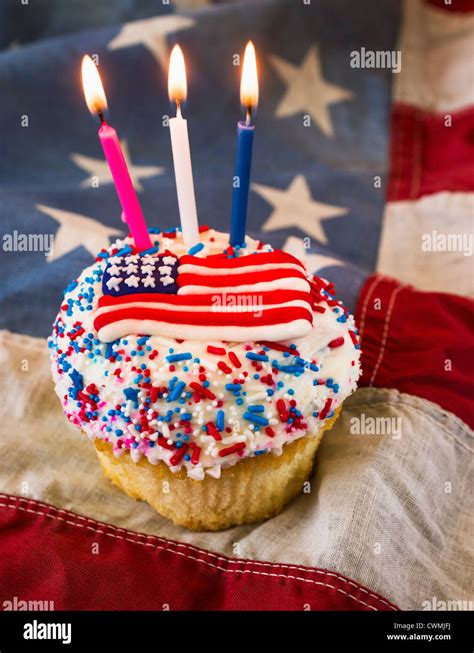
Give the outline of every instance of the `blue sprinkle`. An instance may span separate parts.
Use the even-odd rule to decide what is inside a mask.
[[[259,354],[252,352],[246,352],[246,357],[251,360],[260,361],[268,361],[269,359],[267,355],[265,354]]]
[[[175,362],[179,361],[192,359],[192,354],[190,353],[182,353],[180,354],[173,354],[166,357],[166,360],[171,363],[171,362]]]
[[[241,387],[241,385],[239,384],[230,384],[230,383],[225,385],[225,389],[228,391],[234,391],[232,392],[239,391],[240,391]]]
[[[287,366],[282,366],[278,367],[279,370],[288,373],[297,374],[305,372],[305,368],[301,366],[293,365],[289,365]]]
[[[255,414],[251,412],[246,412],[243,414],[243,418],[257,425],[262,426],[267,426],[269,422],[267,418]]]
[[[189,249],[188,252],[189,255],[194,255],[201,251],[204,247],[204,244],[202,243],[198,243]]]
[[[130,388],[124,388],[123,392],[127,400],[131,400],[132,401],[137,402],[139,390],[138,389]]]
[[[217,413],[216,418],[216,426],[219,431],[223,431],[225,424],[225,414],[223,410],[219,410]]]
[[[161,233],[161,230],[157,227],[149,227],[148,230],[149,233],[152,234],[157,234]]]
[[[182,391],[186,385],[186,383],[182,381],[179,381],[174,387],[171,393],[167,399],[168,402],[177,400],[180,396],[182,392]]]
[[[114,256],[124,256],[132,253],[132,248],[129,246],[131,245],[126,245],[123,249],[116,253]]]
[[[182,413],[180,417],[181,417],[182,420],[190,420],[192,418],[192,414],[190,413]]]
[[[257,413],[264,412],[265,409],[263,405],[249,405],[248,408],[252,413]]]
[[[156,246],[148,249],[144,250],[139,253],[139,256],[144,256],[148,254],[153,254],[157,252],[158,251],[158,247]]]
[[[83,383],[83,378],[82,376],[77,370],[73,369],[73,370],[69,375],[73,383],[74,387],[78,390],[82,390],[84,386]]]

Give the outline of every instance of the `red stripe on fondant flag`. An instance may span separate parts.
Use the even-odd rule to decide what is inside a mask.
[[[100,331],[104,326],[124,320],[147,320],[172,324],[188,324],[192,326],[230,326],[243,327],[270,326],[290,323],[297,320],[306,320],[312,324],[312,314],[309,309],[298,307],[282,307],[262,310],[257,319],[253,312],[214,312],[210,310],[202,312],[179,310],[169,310],[152,307],[148,308],[119,308],[109,313],[98,314],[94,321],[94,327]]]
[[[474,378],[472,372],[474,368],[474,302],[467,298],[451,294],[435,292],[422,292],[392,279],[374,275],[369,278],[362,289],[355,317],[360,328],[363,375],[359,385],[392,388],[428,399],[455,414],[472,427],[474,423],[473,399],[474,393]]]
[[[387,196],[388,201],[409,200],[442,191],[474,191],[474,106],[458,111],[447,111],[441,114],[433,114],[407,104],[397,103],[392,107],[390,155],[390,178]]]
[[[2,555],[0,559],[0,605],[15,598],[24,601],[53,601],[55,610],[293,610],[397,610],[395,605],[357,583],[336,573],[314,568],[227,558],[186,544],[116,528],[46,504],[18,497],[0,495],[0,525],[2,533]]]
[[[232,270],[239,268],[245,268],[251,266],[274,265],[277,267],[286,264],[296,265],[304,270],[304,265],[296,258],[289,253],[278,250],[271,252],[265,252],[249,256],[243,256],[235,258],[230,258],[222,254],[218,254],[210,255],[204,258],[190,255],[184,255],[180,257],[179,265],[192,265],[204,268],[219,269],[225,268]]]

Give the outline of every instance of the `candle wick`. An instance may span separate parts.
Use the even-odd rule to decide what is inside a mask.
[[[252,107],[250,104],[247,107],[246,115],[246,119],[245,121],[247,126],[250,125],[251,121],[251,117]]]
[[[176,99],[176,116],[180,118],[182,117],[181,106],[181,101],[179,97],[177,98]]]
[[[102,110],[100,107],[96,107],[96,112],[102,125],[106,125],[106,123],[104,115]]]

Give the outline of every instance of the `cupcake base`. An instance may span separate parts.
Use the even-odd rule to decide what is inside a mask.
[[[99,439],[94,442],[97,453],[104,475],[131,497],[146,501],[159,513],[179,525],[195,531],[216,531],[238,525],[262,521],[278,514],[288,502],[300,493],[312,469],[315,454],[324,432],[332,427],[338,416],[340,409],[315,435],[302,437],[284,446],[282,456],[276,456],[270,453],[240,461],[236,465],[223,469],[219,480],[208,476],[200,481],[189,478],[184,469],[175,474],[161,461],[156,465],[151,465],[145,457],[135,464],[127,454],[116,459],[109,444]]]

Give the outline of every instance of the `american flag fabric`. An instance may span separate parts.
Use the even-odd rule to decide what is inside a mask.
[[[424,610],[466,609],[472,596],[473,335],[472,221],[474,197],[474,86],[472,78],[473,0],[405,0],[324,1],[268,0],[217,3],[177,1],[168,6],[149,0],[115,0],[106,15],[96,1],[28,3],[5,0],[0,8],[0,63],[1,119],[0,196],[2,239],[0,306],[1,342],[0,535],[2,539],[0,605],[5,609],[42,600],[52,609],[161,609]],[[166,85],[167,54],[178,41],[188,61],[189,94],[186,109],[200,222],[228,232],[240,71],[236,58],[250,37],[256,44],[261,74],[260,104],[256,120],[248,225],[250,235],[305,261],[311,271],[334,282],[339,296],[355,314],[361,338],[364,374],[359,389],[347,403],[334,429],[323,439],[309,489],[272,520],[219,533],[188,533],[112,487],[102,476],[93,451],[65,421],[50,380],[46,342],[65,287],[112,239],[125,236],[118,201],[79,85],[80,60],[85,51],[98,55],[110,106],[110,121],[119,132],[147,223],[165,230],[178,225],[178,210],[166,116],[170,115]],[[149,302],[151,283],[162,284],[163,299],[190,301],[186,291],[212,292],[242,272],[209,268],[183,256],[167,270],[130,270],[140,284],[140,301]],[[110,269],[100,311],[109,316],[132,300],[137,288],[111,281],[116,277]]]
[[[194,332],[197,339],[220,340],[227,332],[229,340],[247,340],[263,338],[270,340],[283,340],[288,337],[286,329],[291,324],[298,337],[308,333],[312,325],[312,310],[311,285],[303,266],[295,257],[280,251],[258,253],[256,257],[228,258],[223,254],[201,258],[189,254],[178,258],[168,254],[159,257],[134,255],[110,257],[105,269],[102,283],[104,294],[99,300],[94,325],[102,341],[108,342],[135,332],[155,335],[184,337],[189,324],[198,327]]]

